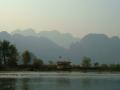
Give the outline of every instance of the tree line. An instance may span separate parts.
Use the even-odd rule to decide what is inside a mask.
[[[6,66],[10,66],[8,67],[13,66],[17,66],[20,59],[19,60],[20,56],[17,49],[15,45],[11,44],[9,41],[5,40],[2,41],[0,41],[0,65]],[[30,63],[31,57],[31,53],[27,50],[26,50],[22,53],[21,57],[22,55],[22,60],[24,65],[28,65]],[[33,60],[35,60],[34,63],[38,62],[39,61],[41,60],[36,58]]]
[[[32,53],[27,50],[24,51],[21,55],[19,54],[17,49],[15,45],[11,44],[9,41],[5,40],[1,41],[0,42],[0,70],[5,70],[6,68],[10,68],[7,70],[11,70],[9,69],[11,68],[18,70],[38,70],[42,71],[42,70],[44,71],[45,70],[49,71],[54,70],[52,71],[59,70],[104,70],[108,71],[106,70],[116,71],[120,71],[120,64],[99,64],[98,62],[92,63],[91,60],[92,62],[91,58],[87,57],[85,57],[80,61],[82,61],[81,63],[77,65],[73,64],[71,64],[72,62],[67,64],[67,61],[61,62],[61,64],[58,64],[52,61],[49,61],[49,64],[44,64],[44,61],[43,60],[36,57],[32,58]],[[63,68],[58,68],[59,65],[63,66],[61,67]],[[22,64],[19,63],[21,60]]]

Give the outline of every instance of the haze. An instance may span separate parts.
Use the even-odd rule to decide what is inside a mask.
[[[81,37],[89,33],[104,33],[110,36],[116,35],[119,36],[120,34],[120,0],[0,0],[0,30],[2,31],[6,31],[11,32],[16,29],[19,29],[32,28],[36,30],[36,32],[47,30],[57,30],[61,32],[68,32],[73,34],[73,35]]]

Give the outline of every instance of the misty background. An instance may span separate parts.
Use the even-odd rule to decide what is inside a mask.
[[[0,40],[8,40],[16,45],[20,53],[27,49],[29,50],[37,56],[42,59],[47,61],[52,60],[57,60],[58,57],[61,56],[66,59],[70,60],[74,63],[80,63],[80,60],[85,56],[91,57],[93,62],[108,63],[119,63],[120,61],[120,0],[0,0]]]
[[[84,37],[86,35],[90,33],[98,33],[98,34],[102,33],[106,34],[110,36],[120,36],[120,0],[0,0],[0,30],[3,31],[12,32],[13,30],[20,29],[33,28],[37,31],[35,32],[44,31],[48,30],[46,31],[56,30],[60,32],[66,33],[72,33],[72,35],[80,37]]]
[[[87,35],[82,38],[77,38],[72,35],[73,34],[67,33],[61,33],[57,31],[44,31],[37,33],[32,29],[28,29],[24,30],[18,30],[14,31],[11,33],[5,32],[7,31],[0,32],[0,40],[8,40],[14,44],[15,44],[20,54],[21,53],[26,49],[28,50],[36,56],[44,60],[44,62],[47,62],[51,60],[55,62],[58,60],[59,56],[62,56],[63,60],[69,60],[73,62],[74,63],[80,63],[82,60],[84,56],[90,57],[92,60],[92,62],[94,62],[114,64],[120,63],[120,39],[118,36],[110,37],[104,34],[92,34],[92,33]]]

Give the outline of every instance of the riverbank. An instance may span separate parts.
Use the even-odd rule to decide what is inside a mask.
[[[109,78],[114,77],[112,78],[120,77],[120,72],[113,72],[115,73],[109,72],[85,72],[87,73],[79,72],[27,72],[29,71],[25,72],[27,71],[21,72],[15,72],[11,71],[13,72],[0,72],[0,78],[40,78],[38,77],[47,78],[62,78],[60,77],[65,78],[82,78],[86,77],[84,78],[94,77]],[[106,76],[108,77],[103,77]]]

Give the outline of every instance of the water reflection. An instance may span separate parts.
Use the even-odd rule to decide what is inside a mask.
[[[48,77],[31,78],[27,78],[21,79],[20,78],[12,79],[6,78],[8,79],[0,79],[0,90],[120,90],[120,84],[119,86],[120,81],[120,77],[116,79],[114,78],[110,79],[102,78],[85,78],[87,77],[79,78],[72,78],[73,76],[71,78],[65,77],[56,77],[52,78]]]
[[[16,85],[16,79],[0,79],[0,90],[17,90],[15,89]]]
[[[61,77],[63,78],[32,78],[28,79],[30,78],[18,79],[0,79],[0,90],[40,90],[38,89],[43,90],[72,90],[80,88],[82,88],[82,90],[93,90],[89,88],[93,88],[91,87],[95,85],[92,84],[92,80],[88,78],[75,79],[65,78]],[[95,84],[96,81],[97,83],[96,79],[93,83]]]
[[[25,78],[21,80],[22,82],[22,90],[29,90],[29,80],[31,79]]]
[[[57,78],[56,81],[56,88],[58,89],[56,90],[69,90],[69,89],[71,85],[69,84],[71,84],[71,80],[68,78]],[[59,88],[57,88],[57,87],[61,87]]]
[[[83,78],[79,81],[81,81],[80,85],[83,90],[89,90],[92,83],[92,80],[89,78]]]

